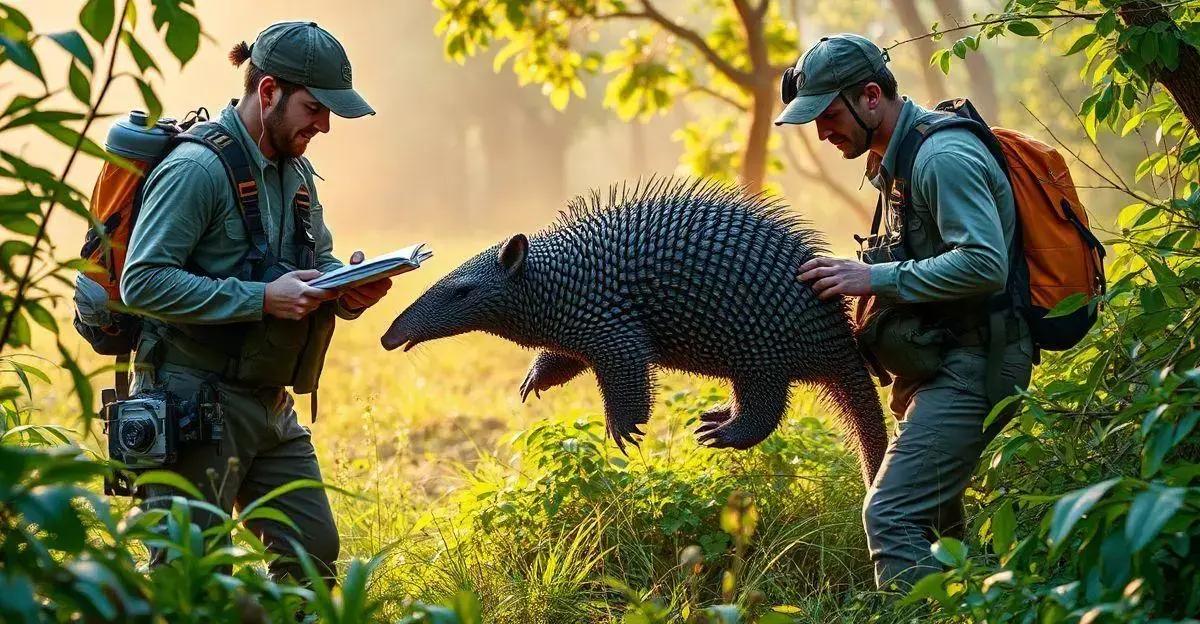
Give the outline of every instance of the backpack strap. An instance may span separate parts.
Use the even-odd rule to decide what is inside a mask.
[[[311,211],[312,200],[307,182],[302,182],[293,197],[293,207],[295,222],[293,230],[293,240],[300,252],[299,267],[304,269],[316,268],[315,236],[313,230]],[[298,159],[293,159],[293,164],[302,180],[307,180],[305,168],[301,164]]]
[[[196,123],[187,131],[174,136],[175,145],[187,142],[199,144],[214,152],[223,166],[231,185],[245,227],[252,243],[243,258],[243,265],[240,278],[246,280],[253,279],[256,270],[267,261],[270,254],[268,241],[259,204],[259,191],[257,181],[253,174],[249,158],[242,146],[220,124],[213,122]]]

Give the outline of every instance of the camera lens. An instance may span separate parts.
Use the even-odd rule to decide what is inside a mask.
[[[144,453],[150,450],[153,444],[156,432],[153,423],[147,419],[135,419],[121,423],[120,438],[122,444],[128,452]]]

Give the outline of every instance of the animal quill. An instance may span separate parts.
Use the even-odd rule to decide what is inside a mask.
[[[595,374],[603,398],[607,430],[622,451],[626,442],[636,444],[651,411],[655,370],[669,368],[732,381],[731,403],[701,415],[698,441],[713,447],[750,448],[775,431],[786,410],[792,382],[814,385],[832,399],[860,457],[864,478],[870,483],[883,457],[887,436],[877,391],[856,346],[844,301],[820,301],[812,289],[795,278],[801,263],[824,252],[820,237],[777,200],[720,184],[693,180],[655,179],[632,188],[621,186],[575,199],[555,223],[529,237],[519,233],[472,258],[435,284],[397,317],[381,340],[384,348],[393,349],[473,331],[484,331],[538,350],[520,390],[522,398],[566,383],[590,368]]]

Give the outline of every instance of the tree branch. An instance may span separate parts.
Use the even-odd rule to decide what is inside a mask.
[[[688,94],[695,93],[707,95],[723,102],[731,106],[744,113],[749,111],[748,106],[736,100],[709,87],[701,85],[697,85],[690,88],[686,93]]]
[[[731,0],[741,20],[746,34],[747,50],[753,68],[757,68],[769,66],[766,44],[763,35],[763,28],[762,17],[755,8],[751,6],[748,0]]]
[[[1065,10],[1056,13],[1034,14],[1005,14],[995,18],[975,22],[940,31],[931,32],[893,43],[884,50],[888,50],[909,43],[955,32],[984,26],[1017,21],[1043,19],[1080,19],[1095,20],[1101,17],[1106,13],[1081,13]],[[1177,0],[1173,2],[1148,6],[1143,6],[1120,10],[1122,14],[1132,14],[1165,10],[1173,7],[1193,3],[1197,0]]]
[[[669,32],[688,42],[716,69],[734,83],[750,90],[753,86],[752,75],[735,67],[727,60],[722,57],[708,45],[700,34],[673,21],[664,15],[654,6],[650,0],[642,0],[643,12],[639,13],[630,13],[626,16],[638,16],[647,18],[656,23]]]
[[[845,204],[865,222],[869,222],[871,215],[867,206],[856,196],[837,181],[828,171],[815,153],[807,135],[800,133],[786,133],[783,151],[793,170],[804,177],[820,183],[834,193]],[[808,169],[802,166],[792,147],[792,137],[797,137],[813,164],[813,169]]]
[[[25,269],[18,283],[12,306],[5,316],[3,328],[0,332],[0,353],[7,345],[15,319],[25,301],[38,248],[45,238],[48,224],[54,209],[58,205],[62,185],[56,186],[34,239]],[[83,142],[92,123],[98,117],[97,112],[113,81],[117,53],[120,47],[120,35],[132,0],[125,0],[119,19],[115,23],[113,45],[104,82],[95,102],[90,106],[83,126],[58,181],[64,184],[81,149]]]

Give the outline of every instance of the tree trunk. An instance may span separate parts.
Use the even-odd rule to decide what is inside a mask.
[[[915,48],[922,71],[928,98],[934,102],[946,99],[946,92],[943,77],[938,69],[930,65],[930,60],[936,48],[932,40],[928,38],[923,38],[914,42]],[[902,24],[911,37],[918,37],[926,33],[927,25],[921,16],[915,0],[892,0],[892,4]]]
[[[774,103],[777,96],[774,90],[760,86],[755,89],[752,102],[750,127],[743,155],[742,172],[742,182],[750,192],[756,193],[762,190],[764,184],[768,159],[768,142],[773,123]]]
[[[1162,69],[1155,78],[1170,93],[1193,128],[1200,128],[1200,52],[1194,47],[1181,40],[1179,46],[1179,61],[1175,70]],[[1118,13],[1127,25],[1135,25],[1149,28],[1158,23],[1167,23],[1178,29],[1165,8],[1149,0],[1135,0],[1118,6]]]
[[[999,114],[998,101],[995,85],[994,73],[987,59],[983,54],[971,53],[966,56],[965,62],[970,84],[971,92],[967,94],[986,119],[992,119]],[[959,23],[964,16],[960,0],[933,0],[945,23]]]

